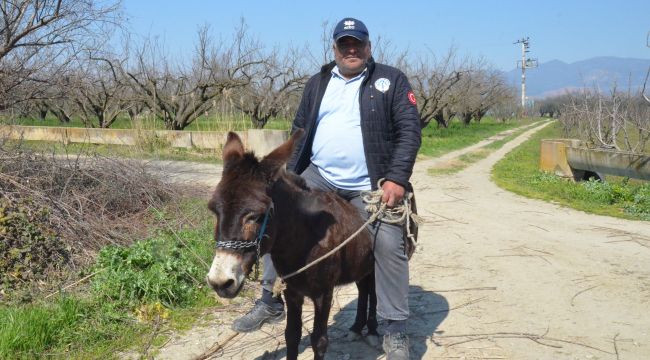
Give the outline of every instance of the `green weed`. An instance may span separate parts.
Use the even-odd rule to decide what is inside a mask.
[[[113,303],[116,307],[134,307],[143,303],[162,302],[166,307],[191,305],[197,298],[202,282],[198,280],[203,278],[206,270],[190,251],[184,248],[183,244],[169,239],[171,233],[166,235],[141,241],[130,247],[109,246],[103,249],[99,254],[95,271],[99,272],[93,282],[93,290],[97,297],[102,298]],[[184,239],[194,247],[198,245],[197,240],[210,241],[209,233],[189,231],[184,233]],[[201,249],[206,261],[210,255],[205,253],[205,249]]]
[[[493,167],[492,177],[500,187],[528,197],[552,201],[587,212],[631,219],[650,220],[650,182],[631,181],[625,178],[607,177],[605,182],[593,180],[576,183],[539,170],[540,148],[541,139],[548,138],[561,138],[561,130],[559,124],[555,123],[546,127],[534,135],[530,139],[508,154]]]
[[[253,128],[253,124],[250,117],[242,114],[217,113],[219,114],[205,115],[201,116],[188,125],[184,130],[191,131],[239,131]],[[31,118],[18,118],[12,119],[0,116],[0,124],[12,125],[35,126],[66,127],[86,127],[80,118],[74,117],[68,122],[61,122],[56,118],[50,116],[43,120]],[[163,121],[152,116],[152,115],[137,118],[134,122],[128,117],[120,117],[109,127],[113,129],[132,129],[155,130],[166,130]],[[292,119],[281,118],[271,118],[264,129],[290,130]]]

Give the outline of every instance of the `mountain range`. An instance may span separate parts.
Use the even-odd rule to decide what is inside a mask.
[[[592,89],[597,88],[603,91],[609,91],[615,84],[619,90],[627,90],[628,88],[637,89],[642,86],[650,65],[650,59],[621,58],[617,57],[597,57],[572,63],[568,63],[558,60],[540,63],[538,67],[526,70],[526,92],[528,97],[541,98],[562,94],[569,91],[587,87]],[[521,89],[521,69],[514,69],[505,73],[509,83]]]

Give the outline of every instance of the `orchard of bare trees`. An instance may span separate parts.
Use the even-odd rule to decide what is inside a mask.
[[[647,153],[650,142],[650,103],[642,95],[641,91],[623,91],[613,88],[607,93],[600,91],[586,89],[580,92],[565,95],[561,101],[559,118],[564,130],[565,136],[584,140],[590,147],[623,151],[635,153]]]
[[[650,98],[648,94],[650,90],[650,68],[648,68],[643,86],[639,89],[628,88],[622,90],[615,85],[607,91],[596,88],[592,89],[588,88],[541,100],[536,106],[540,116],[546,116],[559,119],[566,137],[581,139],[586,142],[587,146],[592,148],[609,149],[634,153],[650,153]],[[650,32],[647,45],[650,49]]]
[[[227,109],[249,119],[251,127],[262,128],[273,118],[291,119],[299,102],[303,87],[309,75],[319,69],[315,63],[331,59],[331,40],[324,24],[323,56],[315,56],[307,48],[289,47],[267,47],[248,33],[244,20],[229,36],[215,37],[207,26],[198,27],[192,54],[172,55],[158,39],[133,40],[126,35],[121,42],[108,40],[120,37],[123,14],[119,2],[87,0],[0,1],[0,113],[4,119],[55,117],[63,123],[77,118],[87,127],[110,128],[119,117],[135,119],[141,113],[159,120],[167,129],[182,130],[202,116]],[[518,110],[515,104],[515,89],[507,85],[502,74],[485,60],[461,59],[453,48],[442,54],[430,52],[411,61],[407,52],[396,54],[389,53],[390,45],[378,37],[373,49],[378,61],[395,64],[406,72],[414,88],[423,128],[433,120],[437,126],[446,127],[454,116],[464,123],[479,122],[489,111],[499,119],[511,118]]]

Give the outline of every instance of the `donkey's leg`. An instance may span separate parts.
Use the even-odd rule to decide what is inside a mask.
[[[376,348],[380,348],[381,344],[380,337],[377,330],[378,326],[377,315],[377,300],[375,282],[374,271],[368,275],[368,282],[369,294],[368,292],[369,302],[367,324],[368,332],[365,338],[366,342],[370,345]]]
[[[302,323],[301,315],[304,298],[303,296],[287,288],[284,293],[287,309],[287,324],[285,330],[285,337],[287,352],[287,359],[293,360],[298,358],[299,345],[301,337]]]
[[[329,341],[327,333],[327,325],[332,302],[333,289],[329,289],[328,293],[313,299],[315,309],[313,333],[311,335],[311,343],[314,353],[314,359],[319,360],[323,359],[327,349]]]
[[[349,330],[355,334],[349,334],[348,337],[351,340],[361,335],[363,328],[366,326],[368,313],[367,314],[368,308],[369,285],[368,276],[355,283],[358,290],[358,295],[357,308],[356,315],[354,323]],[[356,334],[358,336],[353,336]]]
[[[369,290],[368,294],[369,300],[369,305],[367,322],[368,332],[369,335],[379,335],[377,331],[378,326],[377,315],[377,301],[375,281],[374,271],[373,270],[369,276],[368,274]]]

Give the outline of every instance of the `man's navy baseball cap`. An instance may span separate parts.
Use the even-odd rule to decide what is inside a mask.
[[[333,37],[334,41],[337,41],[343,37],[347,36],[351,36],[361,41],[368,41],[369,37],[368,31],[365,25],[362,21],[352,18],[343,18],[336,26],[333,32]]]

